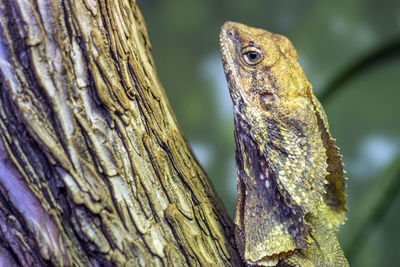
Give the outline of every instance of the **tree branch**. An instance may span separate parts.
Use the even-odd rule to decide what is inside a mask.
[[[33,266],[57,265],[96,266],[144,265],[148,266],[193,265],[242,265],[233,241],[233,225],[215,194],[206,176],[193,157],[179,129],[164,92],[158,80],[150,52],[151,48],[143,18],[134,1],[40,1],[33,3],[20,0],[0,0],[0,75],[1,79],[0,114],[1,139],[0,206],[0,259],[16,265]]]

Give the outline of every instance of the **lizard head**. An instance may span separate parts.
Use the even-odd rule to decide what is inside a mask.
[[[232,22],[227,22],[221,27],[220,38],[220,42],[221,52],[224,69],[233,103],[234,105],[252,107],[263,116],[272,118],[284,115],[291,117],[296,115],[303,106],[310,101],[309,96],[312,94],[311,87],[298,63],[298,55],[293,45],[286,37],[263,30]]]

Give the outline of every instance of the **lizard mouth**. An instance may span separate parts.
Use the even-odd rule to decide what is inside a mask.
[[[230,22],[227,22],[221,27],[219,43],[220,41],[220,49],[223,65],[225,75],[232,100],[233,104],[236,104],[243,101],[244,97],[240,89],[240,84],[238,80],[239,75],[238,74],[237,68],[231,66],[236,66],[240,63],[237,62],[235,44],[235,34],[234,23]]]
[[[229,51],[235,51],[228,48],[234,48],[234,42],[236,34],[235,27],[236,23],[228,21],[229,22],[225,22],[220,31],[219,40],[222,56],[226,58],[223,59],[227,59],[226,57],[229,55]]]
[[[243,64],[239,61],[242,55],[241,49],[237,49],[242,47],[239,39],[237,26],[241,24],[227,21],[221,28],[219,37],[220,49],[224,71],[232,101],[234,105],[241,105],[251,100],[246,95],[243,86],[240,81],[241,76],[239,72],[240,66]]]
[[[227,59],[229,52],[227,51],[229,51],[227,42],[231,41],[232,42],[233,33],[232,30],[228,30],[226,29],[227,21],[221,28],[221,30],[219,36],[219,41],[221,53],[221,55],[223,58],[224,62],[227,62],[228,58]]]

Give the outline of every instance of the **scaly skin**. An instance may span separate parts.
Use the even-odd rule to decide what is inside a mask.
[[[243,259],[249,265],[276,266],[349,266],[335,235],[333,226],[338,226],[344,222],[346,207],[344,189],[343,165],[338,150],[330,134],[325,112],[313,94],[312,87],[299,64],[296,50],[286,37],[232,22],[226,22],[221,29],[220,42],[223,64],[233,104],[235,128],[236,154],[238,189],[238,200],[235,220],[237,245]]]

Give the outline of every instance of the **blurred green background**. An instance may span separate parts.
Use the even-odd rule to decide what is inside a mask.
[[[158,73],[182,129],[228,211],[233,218],[236,201],[236,180],[235,176],[233,126],[231,103],[220,60],[218,36],[220,27],[227,19],[285,35],[292,41],[297,49],[301,64],[327,112],[332,133],[341,149],[349,178],[346,190],[348,197],[348,220],[339,233],[341,243],[352,266],[399,266],[398,255],[400,251],[400,199],[399,195],[400,177],[400,0],[311,1],[297,0],[270,1],[264,0],[173,0],[167,1],[139,0],[138,4],[146,20]]]

